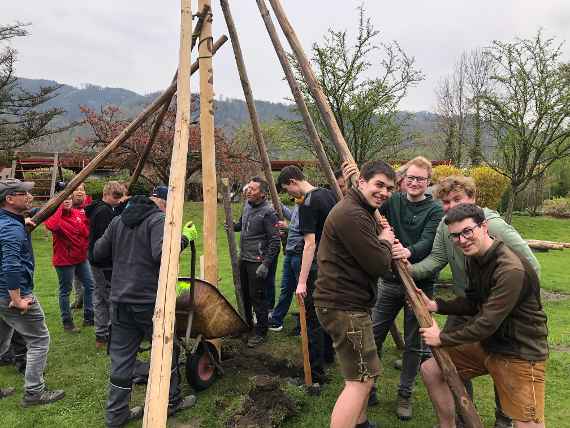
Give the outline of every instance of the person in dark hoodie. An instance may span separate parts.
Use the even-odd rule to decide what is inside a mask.
[[[112,268],[112,264],[110,260],[103,260],[96,262],[93,257],[93,249],[96,241],[101,238],[114,217],[118,215],[124,207],[124,201],[126,189],[122,184],[116,181],[110,181],[104,185],[102,199],[94,202],[85,208],[85,211],[89,220],[89,239],[88,256],[94,280],[94,287],[93,298],[96,348],[103,348],[107,346],[109,331],[111,302],[110,301],[110,285]]]
[[[132,197],[123,213],[112,220],[102,237],[95,244],[93,250],[93,259],[95,263],[102,263],[111,260],[113,266],[110,299],[112,303],[111,335],[109,345],[109,352],[111,363],[109,391],[106,414],[107,427],[121,427],[130,420],[143,416],[143,408],[137,407],[129,410],[129,402],[132,385],[132,377],[138,350],[141,343],[145,338],[150,340],[152,336],[154,309],[158,285],[165,219],[166,202],[168,191],[167,187],[161,186],[154,189],[150,197],[140,195]],[[183,398],[180,389],[180,376],[178,364],[179,348],[174,342],[168,411],[170,415],[194,403],[194,396]],[[188,240],[182,237],[182,249],[188,244]]]
[[[234,225],[234,230],[240,233],[240,277],[243,285],[244,303],[246,314],[246,322],[253,327],[253,311],[256,317],[257,323],[255,327],[254,334],[248,341],[248,347],[255,347],[264,342],[267,334],[268,326],[268,318],[267,283],[271,267],[279,253],[280,241],[277,216],[274,209],[267,200],[269,189],[268,183],[260,177],[253,177],[248,184],[246,194],[247,200],[241,217]]]

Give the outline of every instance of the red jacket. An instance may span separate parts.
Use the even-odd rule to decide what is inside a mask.
[[[89,242],[89,221],[83,208],[72,208],[69,210],[63,210],[63,205],[60,205],[56,212],[44,223],[47,229],[53,233],[53,256],[52,260],[54,266],[66,266],[78,264],[83,262],[87,259],[87,255]]]

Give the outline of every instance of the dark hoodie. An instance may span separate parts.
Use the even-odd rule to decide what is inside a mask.
[[[102,260],[97,263],[94,262],[93,255],[93,248],[97,240],[102,237],[109,224],[115,216],[120,214],[122,207],[113,208],[111,205],[101,200],[98,200],[85,207],[85,212],[89,220],[89,236],[88,259],[93,266],[104,269],[110,269],[112,266],[110,260]]]
[[[113,219],[103,235],[94,245],[93,256],[95,263],[110,259],[112,260],[113,270],[111,282],[111,301],[115,303],[150,304],[155,302],[159,275],[164,227],[165,215],[152,200],[145,196],[136,196],[131,198],[128,205],[120,216]]]

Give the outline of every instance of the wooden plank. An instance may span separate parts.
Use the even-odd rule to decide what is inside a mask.
[[[336,194],[339,201],[343,196],[339,187],[317,131],[301,92],[298,83],[295,78],[291,66],[270,15],[264,0],[257,0],[259,10],[275,50],[284,72],[287,81],[290,87],[298,109],[302,116],[306,131],[312,144],[318,159],[320,166],[326,177],[330,187]]]
[[[225,213],[227,238],[228,242],[232,271],[235,292],[238,310],[243,319],[246,319],[244,302],[240,276],[239,265],[238,252],[233,224],[234,224],[231,203],[231,198],[229,186],[229,180],[223,177],[221,181],[222,189],[223,204]]]
[[[233,19],[229,5],[228,0],[220,0],[221,7],[225,18],[236,62],[242,88],[248,109],[254,137],[258,148],[266,181],[269,185],[270,194],[273,205],[279,219],[284,220],[282,207],[276,187],[272,172],[266,144],[265,144],[258,115],[256,109],[253,95],[245,64],[237,30]]]
[[[325,96],[313,72],[308,59],[296,34],[289,21],[279,0],[269,0],[274,12],[300,66],[302,74],[315,101],[342,161],[354,163],[354,160],[344,139]],[[468,428],[483,428],[482,422],[453,364],[446,351],[440,348],[433,348],[433,353],[443,373],[444,377],[457,401],[460,411]],[[433,321],[426,307],[415,292],[415,284],[406,266],[403,261],[396,262],[397,270],[402,279],[408,300],[421,327],[430,327]],[[357,177],[353,176],[350,181],[355,185]],[[377,221],[381,220],[380,214],[376,211]]]
[[[96,156],[68,183],[65,189],[53,198],[48,201],[32,219],[37,226],[52,215],[60,204],[90,175],[94,172],[101,163],[114,151],[119,147],[156,111],[176,93],[177,83],[174,82],[158,97],[140,113],[136,117],[119,135]],[[216,50],[224,44],[228,40],[225,35],[219,38],[214,47]],[[200,62],[195,62],[192,66],[190,75],[198,70]]]
[[[180,239],[181,235],[188,147],[190,131],[190,111],[191,95],[189,74],[191,66],[190,49],[192,30],[191,0],[181,0],[181,29],[180,38],[177,110],[169,183],[169,195],[167,203],[159,282],[155,307],[150,371],[146,397],[143,427],[147,428],[166,427],[174,332],[176,287],[179,271]]]
[[[200,119],[202,162],[202,178],[204,205],[203,222],[204,275],[206,281],[214,285],[218,282],[217,228],[217,183],[215,163],[215,144],[213,83],[212,48],[212,16],[210,12],[204,21],[199,40],[200,86]],[[211,11],[211,0],[198,0],[198,6],[200,10],[207,6]]]

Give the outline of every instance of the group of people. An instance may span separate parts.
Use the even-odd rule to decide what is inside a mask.
[[[269,185],[263,178],[253,177],[246,186],[246,202],[239,220],[230,226],[240,233],[240,270],[246,319],[252,330],[247,345],[253,348],[267,341],[268,330],[281,332],[294,295],[305,308],[312,379],[321,384],[327,383],[327,367],[336,360],[345,383],[331,414],[331,428],[369,428],[377,426],[368,420],[367,407],[378,404],[376,383],[381,373],[380,356],[385,339],[399,312],[403,310],[405,343],[395,413],[402,420],[412,419],[412,398],[417,376],[420,372],[442,428],[460,427],[463,422],[455,410],[453,397],[430,350],[443,346],[451,357],[469,393],[473,396],[472,377],[490,374],[495,385],[496,427],[544,427],[545,363],[548,357],[547,322],[540,298],[540,266],[523,238],[494,211],[476,206],[476,187],[471,177],[448,176],[431,188],[432,162],[417,156],[397,171],[381,160],[368,162],[360,169],[348,163],[336,176],[344,197],[339,201],[330,189],[313,186],[297,166],[284,167],[277,180],[277,187],[294,199],[293,207],[282,206],[287,221],[280,221],[268,199]],[[158,281],[168,188],[159,186],[148,196],[135,196],[127,200],[125,187],[112,181],[105,186],[102,200],[87,204],[84,188],[78,188],[44,224],[53,234],[53,262],[59,278],[59,303],[64,331],[77,332],[68,300],[76,276],[83,289],[83,326],[95,326],[95,347],[108,347],[111,362],[106,424],[114,428],[142,415],[142,408],[128,409],[137,353],[142,340],[150,338]],[[49,403],[64,398],[63,390],[47,390],[43,377],[49,344],[49,334],[41,306],[33,293],[34,257],[29,233],[32,183],[12,179],[0,182],[0,356],[13,347],[13,359],[26,352],[24,406]],[[395,262],[403,263],[415,280],[416,292],[429,311],[449,315],[442,330],[434,320],[430,328],[421,328],[409,306]],[[180,394],[179,349],[174,345],[169,404],[169,415],[189,406],[193,399]],[[440,270],[449,264],[453,278],[455,298],[449,301],[435,298],[434,282]],[[281,245],[284,249],[283,268],[278,303],[274,305],[275,270]],[[13,388],[0,389],[0,398],[15,393]],[[181,252],[192,237],[182,235]]]
[[[368,428],[377,426],[367,419],[367,407],[379,403],[375,384],[381,372],[380,357],[384,341],[399,312],[403,310],[405,343],[395,413],[400,420],[411,420],[414,385],[419,372],[435,407],[441,428],[461,427],[465,421],[455,410],[454,399],[431,352],[433,347],[443,347],[448,351],[469,394],[473,397],[472,378],[489,373],[494,380],[496,409],[495,427],[544,427],[545,363],[548,357],[547,320],[540,299],[540,265],[524,239],[493,210],[476,206],[476,187],[473,179],[463,176],[449,176],[431,186],[432,163],[422,156],[413,159],[397,171],[383,161],[370,161],[361,168],[348,164],[336,176],[344,195],[340,202],[329,189],[312,186],[297,166],[288,166],[281,171],[276,184],[294,199],[295,207],[282,209],[289,221],[279,301],[272,312],[268,311],[267,294],[272,284],[266,281],[269,266],[275,262],[279,249],[279,230],[287,224],[278,221],[275,211],[267,199],[269,188],[263,179],[256,177],[247,185],[247,200],[241,219],[233,228],[241,233],[241,277],[245,290],[247,320],[255,329],[248,342],[252,348],[266,341],[267,330],[281,331],[294,294],[306,309],[310,361],[313,381],[327,383],[326,366],[337,359],[345,385],[332,412],[331,428]],[[449,315],[442,330],[434,320],[431,328],[421,328],[406,300],[406,291],[394,263],[402,261],[415,279],[416,291],[429,311]],[[436,276],[448,264],[453,277],[455,298],[450,301],[434,298]],[[357,178],[353,187],[346,186],[354,174]]]

